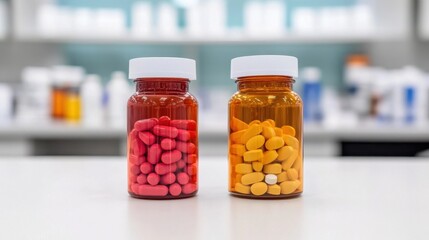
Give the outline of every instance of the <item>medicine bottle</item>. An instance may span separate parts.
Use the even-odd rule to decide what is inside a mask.
[[[131,59],[129,65],[129,78],[134,80],[136,87],[136,92],[128,99],[128,145],[127,149],[128,159],[128,192],[133,197],[155,199],[170,199],[190,197],[196,195],[198,188],[198,130],[197,126],[198,106],[197,99],[188,92],[190,80],[196,80],[196,65],[194,60],[181,58],[141,58]]]
[[[298,94],[293,91],[294,78],[298,75],[298,59],[290,56],[266,55],[234,58],[231,63],[231,78],[236,81],[238,89],[229,102],[229,191],[234,195],[250,198],[284,198],[301,195],[303,188],[302,124],[303,120],[302,100]]]

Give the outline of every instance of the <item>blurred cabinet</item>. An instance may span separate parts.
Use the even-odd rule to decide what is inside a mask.
[[[375,18],[375,31],[368,33],[355,33],[353,30],[346,34],[342,34],[333,32],[328,34],[299,34],[291,32],[278,36],[251,36],[240,33],[229,31],[224,35],[209,37],[205,36],[195,37],[179,32],[170,36],[159,36],[137,37],[127,33],[120,36],[88,36],[72,34],[65,36],[50,36],[40,35],[37,30],[36,21],[37,10],[42,4],[56,2],[51,0],[11,0],[13,9],[12,13],[14,38],[19,41],[32,42],[80,43],[105,43],[128,44],[137,44],[141,43],[160,44],[170,43],[198,45],[203,44],[220,44],[243,43],[263,43],[267,44],[276,43],[357,43],[377,41],[386,41],[406,39],[409,35],[411,31],[412,1],[406,0],[388,0],[362,1],[369,5],[373,11]],[[322,1],[316,5],[324,5]]]

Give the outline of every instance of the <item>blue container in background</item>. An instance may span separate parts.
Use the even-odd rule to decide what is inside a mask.
[[[320,123],[322,119],[322,110],[321,106],[322,96],[322,88],[320,78],[321,76],[320,69],[315,67],[306,67],[301,72],[301,80],[303,81],[302,90],[302,96],[304,104],[303,112],[304,118],[304,122],[309,123]]]

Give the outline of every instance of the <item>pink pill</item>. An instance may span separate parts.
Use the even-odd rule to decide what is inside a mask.
[[[191,154],[196,152],[196,147],[194,143],[188,142],[176,141],[176,149],[180,151],[180,152],[187,153]]]
[[[195,154],[187,154],[185,158],[187,163],[190,164],[196,163],[198,159],[197,155]]]
[[[192,176],[197,174],[197,168],[195,164],[191,164],[193,165],[189,165],[187,168],[187,171],[186,171],[188,175]]]
[[[178,132],[177,128],[168,126],[157,125],[153,127],[153,133],[158,136],[172,138],[176,138],[178,134]]]
[[[189,184],[184,185],[182,188],[183,193],[186,194],[190,194],[196,191],[197,189],[197,185],[192,183],[187,183]]]
[[[133,154],[130,154],[129,157],[129,162],[135,165],[139,165],[146,161],[146,158],[143,156],[137,156]]]
[[[156,125],[158,124],[158,120],[155,118],[151,118],[149,119],[145,119],[139,120],[134,123],[134,129],[138,131],[144,131],[148,130],[152,128]]]
[[[145,163],[142,163],[140,167],[140,171],[144,174],[148,174],[152,172],[153,170],[153,165],[148,162],[143,162]]]
[[[189,131],[191,138],[190,140],[192,141],[196,141],[197,139],[197,132],[195,131]]]
[[[161,157],[161,161],[166,164],[171,164],[176,162],[180,160],[182,156],[182,153],[180,151],[176,150],[171,150],[173,151],[168,151],[163,153]]]
[[[158,163],[162,153],[162,150],[159,144],[155,144],[151,145],[148,151],[147,161],[150,163],[154,164]]]
[[[170,118],[167,116],[161,116],[159,119],[159,125],[169,126],[170,124]]]
[[[154,135],[152,133],[148,132],[141,132],[138,134],[139,138],[143,141],[143,143],[149,146],[153,144],[154,142],[155,144],[156,139]]]
[[[143,184],[147,183],[147,176],[145,174],[142,174],[138,175],[136,180],[139,184]]]
[[[176,161],[177,169],[181,169],[185,167],[186,165],[186,161],[182,159],[183,160],[179,160],[177,163]]]
[[[193,120],[171,120],[170,123],[171,126],[174,127],[187,130],[196,130],[196,126],[197,126],[196,122]]]
[[[189,179],[190,179],[188,174],[184,173],[185,172],[181,172],[177,174],[177,182],[182,185],[184,185],[188,183],[189,183]]]
[[[136,184],[131,184],[131,191],[136,194],[139,194],[139,189],[140,185],[135,183]]]
[[[130,138],[135,139],[138,135],[139,132],[136,130],[134,129],[130,131],[129,136]]]
[[[138,139],[133,139],[131,145],[132,143],[132,148],[134,155],[140,156],[145,154],[146,152],[146,146]]]
[[[180,195],[182,191],[182,187],[177,183],[175,183],[169,186],[169,191],[172,196],[176,196]]]
[[[144,185],[140,185],[138,189],[139,195],[150,196],[166,196],[168,193],[168,187],[166,186],[161,185],[153,186],[145,184]]]
[[[141,171],[140,172],[140,167],[137,165],[131,165],[130,168],[130,172],[132,175],[136,175],[137,176]]]
[[[178,129],[178,133],[177,138],[178,140],[183,141],[185,142],[190,140],[191,139],[191,135],[189,131],[188,130]]]
[[[135,175],[129,175],[129,183],[136,183],[137,181],[137,176]]]
[[[160,144],[162,149],[165,150],[170,150],[174,149],[176,145],[176,141],[173,139],[166,138],[162,139]]]
[[[161,177],[161,184],[168,185],[174,183],[176,180],[176,175],[173,173],[168,173],[162,176]]]
[[[171,164],[158,163],[155,167],[155,172],[160,175],[163,175],[167,173],[174,172],[178,169],[177,168],[176,164]]]
[[[150,173],[147,177],[147,182],[151,185],[156,185],[158,184],[160,180],[160,176],[155,173]]]

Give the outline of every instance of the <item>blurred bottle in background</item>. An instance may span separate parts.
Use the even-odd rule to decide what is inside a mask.
[[[103,95],[103,89],[99,75],[91,74],[87,75],[84,81],[81,86],[82,112],[81,114],[82,118],[82,124],[86,126],[101,126],[103,123],[103,105],[102,101]]]
[[[66,110],[67,82],[67,66],[54,66],[52,69],[52,77],[51,102],[51,117],[57,120],[61,120],[65,119]]]
[[[40,67],[27,67],[23,69],[21,76],[22,80],[22,84],[18,91],[17,108],[17,120],[20,122],[33,122],[35,121],[39,123],[49,121],[50,97],[51,73],[49,69]]]
[[[76,123],[80,121],[81,115],[81,104],[80,89],[80,85],[82,82],[85,74],[83,67],[72,67],[70,66],[68,70],[68,76],[66,100],[66,108],[65,106],[66,114],[66,120],[71,123]]]
[[[0,83],[0,125],[7,124],[11,122],[13,115],[13,92],[10,86]]]
[[[51,90],[51,115],[53,119],[60,120],[66,120],[74,123],[80,121],[80,105],[81,105],[79,92],[79,88],[81,83],[84,76],[84,70],[82,67],[70,66],[54,66],[52,70],[53,78],[53,82]]]
[[[152,12],[153,12],[151,3],[146,1],[138,1],[133,3],[132,7],[132,11],[131,15],[132,21],[131,31],[133,35],[138,36],[149,36],[152,32],[152,28],[153,24],[152,17],[153,19]]]
[[[369,56],[356,54],[348,56],[346,62],[344,76],[345,74],[345,86],[347,97],[347,107],[355,113],[357,114],[360,119],[366,119],[370,114],[371,85],[372,84],[371,77],[371,71],[369,65]]]
[[[303,114],[304,116],[304,122],[308,124],[316,124],[321,122],[322,118],[322,112],[321,105],[322,95],[321,74],[320,69],[315,67],[306,67],[301,70],[301,80],[303,81],[302,90],[302,96],[304,104]]]
[[[107,115],[108,121],[111,126],[116,127],[123,127],[126,125],[127,109],[127,101],[129,97],[130,90],[130,86],[126,78],[124,73],[120,71],[117,71],[112,73],[111,79],[108,83],[106,87],[106,91],[108,96]]]

